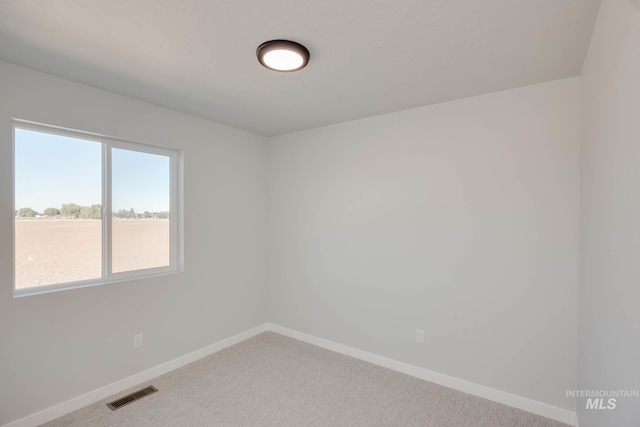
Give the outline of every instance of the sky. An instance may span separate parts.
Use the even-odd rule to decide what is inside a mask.
[[[102,203],[102,143],[16,128],[15,135],[15,209],[29,207],[40,213],[49,207],[60,208],[62,204],[73,203],[85,206]],[[112,148],[112,206],[114,211],[133,208],[138,213],[148,212],[168,211],[170,204],[170,158],[165,156]]]

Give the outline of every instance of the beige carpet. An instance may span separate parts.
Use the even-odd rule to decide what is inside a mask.
[[[418,379],[304,343],[271,332],[267,332],[134,388],[45,424],[45,426],[369,426],[498,427],[568,427],[561,423]],[[106,403],[149,384],[156,386],[160,391],[114,411],[107,408]]]

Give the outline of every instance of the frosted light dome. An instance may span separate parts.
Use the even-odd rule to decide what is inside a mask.
[[[259,46],[256,52],[259,62],[267,68],[275,71],[286,72],[296,71],[305,67],[310,59],[309,51],[303,46],[295,42],[284,40],[274,40],[263,43]]]

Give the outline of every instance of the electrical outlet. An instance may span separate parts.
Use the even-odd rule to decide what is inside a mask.
[[[142,333],[138,333],[133,336],[133,348],[139,348],[143,346],[143,335]]]
[[[424,334],[424,330],[418,329],[416,331],[416,341],[419,343],[424,343],[425,341]]]

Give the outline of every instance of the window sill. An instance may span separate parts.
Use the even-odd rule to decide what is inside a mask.
[[[141,275],[131,276],[114,279],[106,280],[99,279],[90,281],[48,285],[29,288],[14,289],[13,294],[13,298],[19,298],[52,293],[105,285],[124,282],[174,275],[182,273],[182,270],[172,270]]]

